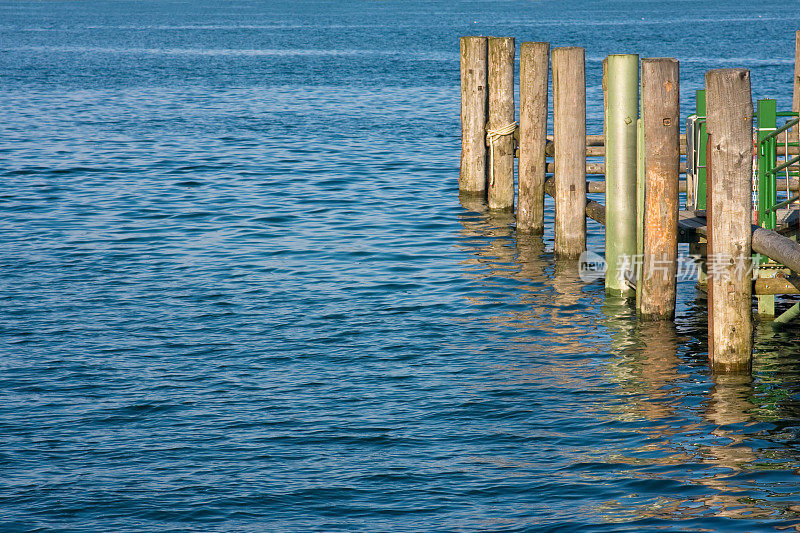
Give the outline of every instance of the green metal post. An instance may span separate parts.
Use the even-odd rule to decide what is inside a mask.
[[[776,213],[768,210],[776,203],[776,192],[775,175],[771,171],[775,168],[776,150],[775,138],[764,141],[777,127],[777,116],[776,101],[772,99],[763,99],[757,101],[757,138],[758,142],[757,161],[758,183],[758,220],[760,226],[774,230],[776,222]]]
[[[773,329],[778,330],[780,329],[799,316],[800,316],[800,303],[796,303],[786,311],[775,319],[772,324]]]
[[[698,133],[698,155],[697,153],[698,167],[696,170],[697,180],[697,195],[696,204],[698,210],[706,210],[706,179],[707,181],[706,162],[707,128],[705,120],[706,114],[706,106],[705,89],[696,90],[696,113],[698,117],[702,117]]]
[[[771,229],[775,229],[776,213],[768,210],[776,203],[776,195],[775,176],[771,171],[775,166],[776,152],[775,139],[763,140],[777,128],[777,116],[776,101],[772,99],[757,100],[757,154],[758,222],[760,226]],[[775,313],[775,295],[757,295],[759,317],[773,317]],[[769,272],[763,270],[759,272],[759,277],[771,276]],[[765,259],[757,255],[755,259],[761,263],[765,263]]]
[[[607,62],[607,92],[605,116],[606,120],[605,128],[606,194],[605,256],[607,267],[605,282],[606,293],[626,297],[635,295],[628,287],[624,276],[626,268],[632,266],[637,247],[637,127],[639,92],[639,56],[635,54],[608,55]]]

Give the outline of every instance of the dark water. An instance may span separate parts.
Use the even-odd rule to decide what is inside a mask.
[[[776,335],[760,324],[752,378],[712,376],[707,369],[706,306],[690,284],[682,284],[676,325],[639,325],[621,302],[604,302],[602,283],[581,284],[574,264],[553,261],[551,231],[542,239],[516,236],[511,219],[486,215],[457,199],[459,143],[458,36],[481,33],[586,47],[590,133],[601,132],[600,60],[607,54],[627,52],[680,58],[684,116],[707,68],[741,65],[752,69],[755,97],[775,96],[783,109],[791,102],[794,29],[800,28],[799,11],[784,3],[610,2],[296,1],[286,2],[0,2],[0,531],[761,531],[793,529],[800,523],[800,346],[797,327]],[[602,228],[591,223],[590,247],[602,250]]]

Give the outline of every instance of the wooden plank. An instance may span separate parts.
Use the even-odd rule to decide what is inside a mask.
[[[586,202],[585,215],[604,226],[606,222],[605,215],[605,206],[593,200],[587,200]],[[554,181],[552,177],[545,181],[544,189],[546,193],[552,197],[554,197],[555,191]]]
[[[587,162],[585,166],[585,171],[587,175],[605,175],[605,164],[601,162]],[[547,173],[554,173],[555,169],[555,163],[549,161],[546,166]],[[684,174],[686,169],[685,163],[681,162],[679,166],[679,173]]]
[[[586,135],[587,157],[601,157],[605,155],[605,144],[603,135]],[[553,136],[547,136],[547,142],[545,150],[547,156],[554,156]],[[685,155],[685,134],[680,134],[681,149],[681,155]],[[779,147],[778,149],[780,154],[781,147]]]
[[[604,180],[594,180],[592,181],[587,181],[587,193],[605,194],[606,190],[606,185]],[[683,180],[679,181],[679,192],[686,192],[686,181]],[[792,178],[790,184],[793,190],[797,191],[797,178]],[[781,180],[777,180],[779,187],[785,187],[785,179]],[[589,172],[589,170],[595,168],[587,166],[587,174],[594,174],[594,172]],[[794,224],[797,225],[796,215],[792,215],[790,216],[795,217]],[[793,223],[791,220],[788,220],[789,225]],[[598,174],[602,176],[602,173]]]
[[[794,275],[787,276],[779,271],[775,277],[760,277],[755,280],[754,285],[754,293],[758,295],[800,294],[800,276]]]

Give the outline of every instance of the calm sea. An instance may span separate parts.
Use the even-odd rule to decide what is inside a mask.
[[[0,531],[104,531],[773,531],[800,525],[800,342],[797,327],[779,334],[759,324],[752,378],[712,376],[707,368],[706,306],[691,283],[682,283],[675,325],[638,325],[625,302],[604,301],[602,282],[581,283],[574,264],[554,261],[552,229],[542,239],[515,235],[513,220],[461,205],[456,191],[460,147],[458,36],[489,34],[586,47],[590,133],[601,133],[601,59],[612,52],[679,58],[684,116],[693,110],[693,95],[710,67],[751,67],[755,97],[776,97],[782,109],[791,103],[794,39],[800,12],[784,2],[596,1],[80,1],[0,2]],[[591,222],[589,247],[602,251],[602,228]]]

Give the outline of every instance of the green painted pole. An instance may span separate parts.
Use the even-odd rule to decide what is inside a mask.
[[[606,84],[607,90],[605,117],[606,204],[605,255],[607,266],[605,281],[606,294],[627,297],[635,295],[625,282],[625,272],[633,263],[637,248],[637,127],[639,97],[639,56],[635,54],[608,55]]]
[[[768,173],[774,168],[776,156],[775,150],[776,146],[774,142],[763,143],[764,139],[777,128],[777,108],[775,99],[762,99],[757,101],[757,124],[759,145],[757,154],[758,170],[758,201],[759,225],[769,229],[775,228],[777,218],[775,212],[766,211],[776,203],[776,195],[775,176]]]
[[[800,315],[800,303],[796,303],[790,308],[775,319],[772,324],[773,329],[778,330],[782,328]]]
[[[698,153],[697,155],[698,167],[696,171],[697,187],[696,210],[706,210],[706,183],[707,179],[706,160],[707,128],[705,120],[706,114],[706,93],[705,89],[696,90],[696,114],[703,119],[698,130]]]
[[[759,99],[756,106],[757,134],[758,145],[757,149],[758,199],[758,222],[760,226],[774,230],[776,221],[776,214],[767,210],[776,203],[776,193],[775,176],[767,173],[775,166],[776,157],[774,140],[763,142],[765,138],[777,128],[777,110],[776,99]],[[775,317],[775,295],[757,295],[759,317]],[[760,270],[758,276],[762,278],[773,274],[766,270]],[[766,262],[766,258],[756,256],[760,264]]]

